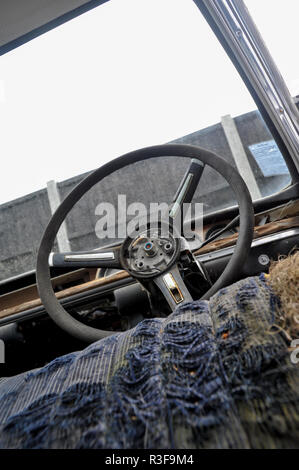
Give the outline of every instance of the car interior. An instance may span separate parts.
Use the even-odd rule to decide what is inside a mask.
[[[59,139],[60,113],[66,122],[66,109],[88,129],[89,134],[74,127],[64,135],[69,176],[48,183],[47,187],[0,205],[1,234],[0,337],[3,348],[0,384],[0,448],[100,447],[115,448],[238,448],[299,447],[299,378],[296,355],[298,328],[299,282],[299,117],[296,98],[292,97],[251,16],[249,0],[175,2],[179,12],[183,2],[190,5],[190,44],[201,33],[207,42],[196,45],[198,57],[178,47],[184,33],[169,12],[169,31],[159,13],[159,3],[136,2],[67,0],[63,2],[11,1],[0,5],[0,52],[8,71],[23,58],[38,63],[23,80],[32,82],[32,109],[40,110],[38,84],[59,63],[63,96],[53,127],[42,124],[50,141]],[[92,109],[101,109],[106,98],[112,113],[82,115],[68,103],[77,100],[68,77],[72,77],[79,64],[85,71],[86,82],[78,92]],[[120,12],[117,22],[106,27],[117,39],[115,69],[110,54],[96,56],[101,39],[101,26]],[[161,43],[150,36],[134,57],[134,46],[145,23],[150,31],[163,31],[168,55],[160,63],[156,57]],[[82,172],[71,169],[88,134],[91,140],[81,160]],[[87,152],[94,146],[98,155],[108,154],[98,167],[91,166]],[[172,128],[163,134],[160,130],[167,119],[165,109],[173,115]],[[30,124],[38,135],[41,113],[35,112]],[[193,128],[178,128],[195,109]],[[123,32],[128,32],[132,49],[119,45]],[[155,78],[166,99],[155,100]],[[55,144],[44,142],[46,161]],[[193,79],[199,96],[187,90]],[[136,124],[130,123],[130,106],[136,116]],[[183,74],[191,78],[179,89]],[[101,73],[108,77],[101,91]],[[14,121],[7,116],[7,129]],[[79,35],[87,29],[86,40]]]

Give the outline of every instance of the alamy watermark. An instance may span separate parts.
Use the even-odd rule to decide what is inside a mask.
[[[142,230],[146,230],[147,226],[153,227],[158,222],[162,222],[161,227],[161,236],[168,236],[171,226],[175,228],[172,231],[174,237],[182,235],[188,240],[192,240],[195,238],[202,237],[203,225],[203,203],[186,203],[180,204],[176,202],[170,206],[165,202],[158,203],[154,202],[150,203],[148,207],[141,202],[133,202],[128,205],[126,195],[118,195],[117,206],[108,202],[102,202],[98,204],[95,210],[95,215],[100,217],[95,226],[96,236],[100,239],[112,239],[119,238],[120,239],[128,237],[135,238]]]

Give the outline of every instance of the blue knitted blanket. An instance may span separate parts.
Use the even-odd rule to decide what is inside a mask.
[[[280,308],[279,303],[262,274],[260,277],[248,278],[220,291],[209,301],[196,301],[183,305],[168,317],[144,320],[132,330],[114,335],[91,345],[82,351],[59,357],[44,367],[14,377],[0,379],[0,448],[288,448],[299,447],[299,368],[291,362],[286,338],[274,329],[275,313]]]

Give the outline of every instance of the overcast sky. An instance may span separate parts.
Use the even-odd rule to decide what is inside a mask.
[[[192,0],[109,0],[111,1],[39,37],[0,58],[0,120],[1,130],[0,149],[2,168],[0,179],[0,204],[45,187],[47,182],[52,179],[59,181],[98,167],[103,163],[128,151],[145,146],[166,142],[218,122],[222,115],[229,113],[234,116],[254,109],[255,105],[222,49]],[[293,49],[297,41],[299,2],[292,0],[246,0],[247,4],[287,82],[292,95],[299,94],[299,72]]]

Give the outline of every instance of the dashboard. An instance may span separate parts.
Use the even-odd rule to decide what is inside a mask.
[[[12,375],[36,367],[40,367],[58,355],[67,353],[85,346],[59,329],[48,316],[38,297],[34,271],[26,276],[0,283],[0,337],[7,345],[7,362],[0,365],[3,375]],[[114,331],[123,331],[133,327],[143,319],[153,316],[147,294],[126,271],[113,271],[103,272],[95,268],[82,269],[66,272],[53,272],[52,282],[57,296],[67,311],[84,323],[103,329]],[[271,262],[299,248],[299,201],[294,200],[255,215],[254,237],[248,259],[239,275],[239,279],[267,272]],[[225,219],[203,225],[205,242],[213,237],[212,241],[194,252],[196,259],[201,263],[213,284],[223,271],[233,252],[238,235],[238,226],[222,231],[231,220]],[[166,308],[161,308],[161,317],[169,314]],[[194,299],[201,297],[195,290],[191,293]],[[9,361],[9,350],[11,357]]]

